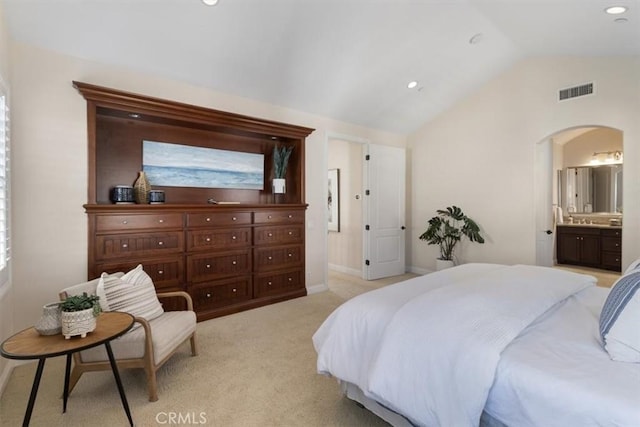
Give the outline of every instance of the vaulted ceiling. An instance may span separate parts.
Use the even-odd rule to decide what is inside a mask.
[[[153,74],[232,94],[374,128],[400,133],[409,133],[453,104],[475,88],[525,57],[548,55],[615,56],[640,56],[640,0],[229,0],[220,0],[216,6],[206,6],[199,0],[1,0],[11,37],[15,40],[66,54]],[[603,9],[614,4],[628,6],[623,15],[608,15]],[[415,79],[419,84],[413,89],[407,89],[407,83]]]

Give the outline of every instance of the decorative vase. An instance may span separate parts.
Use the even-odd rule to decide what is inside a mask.
[[[43,306],[43,312],[42,316],[34,326],[35,330],[41,335],[53,335],[61,333],[61,318],[60,303],[56,302],[57,303],[50,303]]]
[[[96,327],[96,320],[93,307],[85,310],[70,312],[61,312],[61,331],[65,338],[68,339],[72,336],[80,335],[82,339],[85,338],[88,332],[92,332]]]
[[[446,260],[436,259],[436,271],[438,271],[453,267],[455,263],[451,260]]]
[[[135,202],[139,204],[145,204],[149,203],[149,194],[151,187],[149,182],[144,171],[140,171],[138,177],[135,182],[133,187],[134,189]]]
[[[273,192],[275,194],[282,194],[286,193],[286,180],[283,178],[274,178],[272,182]]]

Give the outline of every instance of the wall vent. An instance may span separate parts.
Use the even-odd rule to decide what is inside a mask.
[[[567,100],[573,98],[593,94],[594,90],[594,83],[588,83],[582,85],[563,89],[559,90],[559,101]]]

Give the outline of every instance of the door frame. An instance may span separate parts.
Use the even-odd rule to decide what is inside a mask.
[[[328,168],[329,141],[335,139],[352,143],[360,144],[363,146],[372,143],[369,139],[354,136],[335,132],[327,132],[324,145],[324,157],[323,162],[325,172]],[[324,276],[324,280],[328,287],[329,267],[329,261],[328,256],[329,252],[328,235],[328,213],[325,208],[323,228],[325,239],[325,243]],[[328,194],[328,183],[327,179],[323,179],[323,194]],[[362,216],[363,224],[366,224],[367,216],[366,209],[362,209]],[[362,264],[364,264],[364,240],[361,240],[362,248]],[[363,177],[363,188],[366,188],[368,184],[366,174]],[[365,280],[365,273],[364,269],[361,268],[360,277]],[[365,173],[363,164],[363,173]]]

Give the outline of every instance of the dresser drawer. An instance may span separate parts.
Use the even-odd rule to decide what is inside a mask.
[[[604,237],[604,235],[601,239],[601,247],[602,251],[609,251],[619,253],[621,253],[622,247],[621,238],[617,237]]]
[[[622,229],[618,228],[609,228],[605,229],[601,229],[601,235],[603,236],[612,237],[616,237],[621,238],[622,236]]]
[[[194,305],[194,311],[199,312],[219,308],[249,300],[251,297],[251,281],[249,276],[245,276],[211,283],[189,286],[188,291],[192,298]]]
[[[114,215],[97,215],[95,218],[96,224],[96,232],[115,231],[124,231],[140,229],[161,229],[182,228],[183,224],[182,214],[178,213],[169,213],[163,214],[136,214]]]
[[[104,260],[116,258],[127,258],[131,259],[137,257],[168,254],[173,253],[180,253],[184,250],[183,237],[183,231],[178,232],[167,232],[111,235],[100,235],[96,236],[95,256],[97,260]]]
[[[226,228],[224,229],[198,230],[189,230],[187,233],[187,251],[212,250],[231,249],[247,247],[251,245],[251,228]]]
[[[305,212],[300,210],[287,211],[287,210],[276,210],[272,211],[259,211],[254,213],[254,223],[259,224],[284,223],[304,223],[304,218]]]
[[[272,226],[254,227],[254,245],[280,244],[302,243],[304,234],[304,225],[288,225],[286,226]]]
[[[151,278],[157,290],[168,288],[176,288],[181,286],[183,273],[183,260],[182,256],[162,259],[155,258],[148,261],[140,260],[122,261],[124,262],[98,263],[95,267],[95,277],[97,277],[103,272],[113,273],[118,272],[127,272],[135,267],[139,264],[142,264],[144,270]]]
[[[232,225],[244,225],[251,224],[251,212],[217,212],[213,213],[187,213],[187,227],[191,228],[196,227],[227,226]]]
[[[219,255],[205,254],[188,255],[187,260],[187,282],[199,282],[217,279],[230,276],[246,274],[250,274],[251,268],[250,250],[241,250],[239,251],[229,251]]]
[[[288,267],[301,265],[303,261],[303,246],[286,246],[288,247],[268,248],[256,248],[254,251],[254,266],[256,271],[265,271],[286,268]]]
[[[303,273],[301,269],[297,269],[284,272],[279,272],[276,274],[262,274],[255,277],[254,282],[254,297],[258,298],[261,297],[273,296],[291,291],[300,289],[304,287],[303,278]]]
[[[609,252],[602,252],[602,266],[608,269],[617,271],[621,271],[622,267],[621,262],[621,253]]]

